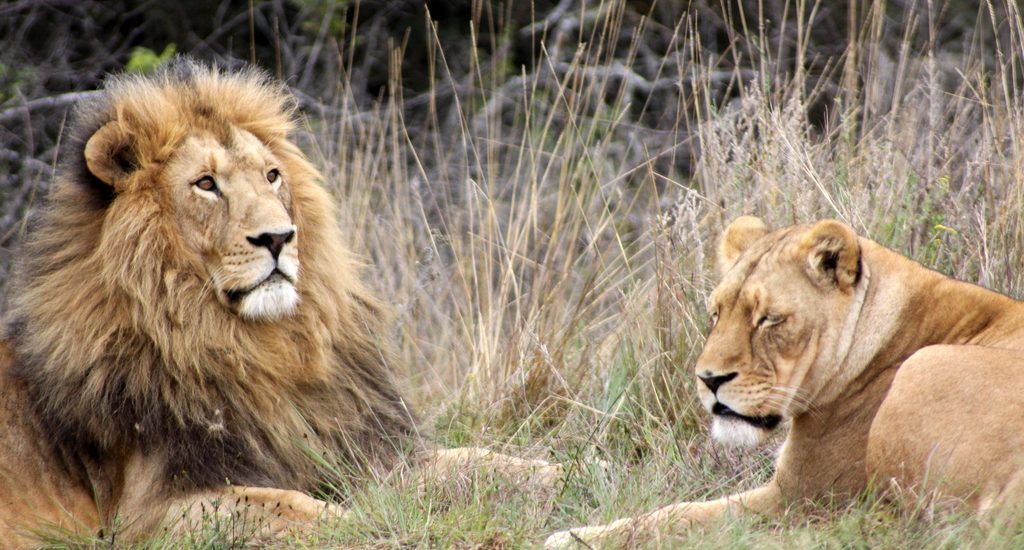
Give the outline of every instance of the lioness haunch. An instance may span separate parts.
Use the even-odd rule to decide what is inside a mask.
[[[551,549],[581,541],[610,543],[648,535],[660,529],[708,522],[730,513],[780,514],[787,505],[807,499],[854,496],[873,481],[882,490],[893,484],[918,494],[932,491],[958,498],[981,514],[1002,516],[1024,500],[1024,434],[1017,427],[1024,416],[1024,304],[981,287],[945,277],[861,236],[843,223],[830,220],[771,232],[758,218],[742,217],[733,222],[723,234],[719,251],[720,283],[709,300],[712,329],[696,367],[701,402],[713,414],[712,435],[726,444],[756,444],[785,417],[791,420],[791,429],[779,455],[773,479],[763,487],[711,501],[677,503],[639,517],[556,533],[546,543]]]

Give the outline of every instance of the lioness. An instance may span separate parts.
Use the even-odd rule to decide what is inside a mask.
[[[727,513],[780,513],[788,503],[825,496],[848,497],[864,490],[873,478],[884,488],[892,481],[904,489],[936,491],[961,498],[978,511],[1005,510],[1024,499],[1024,433],[1009,427],[1024,420],[1024,304],[989,290],[943,276],[865,238],[837,220],[794,226],[772,232],[758,218],[740,217],[726,229],[719,248],[720,283],[708,301],[712,328],[696,367],[700,400],[713,417],[711,435],[725,444],[753,445],[788,418],[792,426],[780,453],[773,478],[764,487],[706,502],[677,503],[638,517],[556,533],[547,539],[549,549],[582,542],[616,542],[662,528],[713,521]]]

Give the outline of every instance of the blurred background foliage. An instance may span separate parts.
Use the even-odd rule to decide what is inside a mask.
[[[946,57],[986,48],[1019,23],[998,2],[984,14],[972,0],[807,1],[773,0],[676,0],[611,2],[599,0],[447,0],[420,2],[409,0],[181,0],[7,0],[0,5],[0,195],[7,203],[0,224],[0,245],[10,244],[7,234],[23,208],[19,193],[26,185],[45,188],[62,124],[76,92],[97,88],[105,74],[124,70],[147,70],[176,52],[229,65],[247,61],[257,63],[288,82],[308,107],[333,105],[342,92],[364,110],[387,95],[397,51],[405,114],[411,122],[424,119],[430,106],[424,96],[441,78],[450,78],[461,87],[472,86],[471,64],[487,68],[487,77],[511,82],[538,69],[543,50],[556,62],[570,63],[579,43],[599,41],[601,12],[619,10],[617,38],[594,64],[607,69],[609,79],[631,81],[631,105],[645,115],[634,121],[642,130],[660,130],[676,124],[678,97],[686,94],[688,64],[698,52],[680,51],[681,24],[696,24],[692,34],[701,59],[714,59],[717,104],[723,105],[740,93],[738,84],[755,77],[785,79],[800,71],[808,77],[811,118],[822,123],[844,78],[841,62],[851,42],[864,35],[871,12],[882,10],[875,54],[896,60],[903,49],[941,51]],[[684,177],[692,170],[694,151],[673,158]],[[436,41],[450,54],[445,60],[444,75],[436,74]],[[982,51],[981,60],[998,64],[996,51]],[[644,35],[635,52],[629,47],[638,32]],[[622,63],[631,54],[637,62]]]

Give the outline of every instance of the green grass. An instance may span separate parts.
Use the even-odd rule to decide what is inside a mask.
[[[308,117],[309,149],[339,201],[341,227],[368,261],[367,276],[392,303],[408,393],[423,413],[432,438],[448,446],[475,446],[564,463],[569,469],[564,485],[552,490],[479,475],[452,489],[427,490],[394,478],[371,482],[347,503],[355,516],[286,546],[506,548],[539,545],[551,531],[633,515],[681,500],[700,500],[756,486],[771,477],[773,448],[744,453],[721,449],[706,437],[707,418],[695,398],[691,368],[702,347],[707,321],[704,303],[715,283],[714,258],[717,237],[729,219],[755,213],[776,227],[834,217],[932,268],[1017,296],[1024,294],[1024,113],[1021,108],[1019,56],[985,57],[970,47],[959,53],[931,51],[909,26],[897,58],[886,58],[879,48],[884,15],[868,9],[846,55],[832,66],[861,76],[857,86],[834,89],[823,124],[811,124],[807,108],[826,97],[804,71],[789,71],[769,38],[752,33],[755,78],[744,78],[699,47],[699,15],[659,24],[675,28],[676,38],[661,59],[687,58],[679,100],[687,114],[662,133],[637,132],[640,119],[660,114],[607,61],[612,49],[621,68],[634,66],[645,31],[627,39],[616,34],[623,13],[618,2],[588,8],[591,17],[534,68],[512,69],[507,58],[484,63],[471,51],[447,51],[436,35],[429,45],[436,77],[428,120],[406,121],[401,90],[401,50],[395,49],[392,88],[372,111],[359,112],[344,100]],[[636,543],[643,548],[1013,548],[1024,544],[1021,526],[993,529],[964,514],[925,502],[902,507],[866,497],[859,502],[801,506],[781,518],[734,518]],[[226,526],[213,524],[189,540],[158,541],[153,547],[230,548],[245,542]],[[1024,33],[1011,25],[992,48],[1018,52]],[[683,143],[695,150],[692,174],[673,162]],[[450,65],[470,66],[467,77],[454,77]],[[732,92],[722,95],[722,70]]]

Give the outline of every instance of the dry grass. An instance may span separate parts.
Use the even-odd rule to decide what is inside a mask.
[[[450,51],[434,33],[428,47],[434,86],[426,97],[428,116],[407,121],[401,82],[402,47],[392,51],[392,91],[371,110],[356,109],[344,71],[334,103],[308,111],[309,143],[340,203],[341,224],[368,262],[367,274],[394,305],[395,325],[410,393],[435,438],[448,445],[472,444],[572,465],[566,486],[552,495],[497,481],[480,481],[458,498],[434,500],[409,487],[374,484],[352,501],[358,520],[326,529],[311,545],[505,547],[537,544],[558,528],[639,513],[680,499],[700,499],[759,484],[770,475],[771,450],[738,455],[709,443],[690,372],[706,332],[705,301],[715,282],[713,251],[718,234],[731,218],[755,213],[777,226],[832,217],[934,269],[1020,297],[1024,292],[1024,105],[1021,94],[1023,31],[1015,3],[983,7],[976,26],[996,29],[955,52],[934,49],[928,21],[894,22],[866,5],[843,57],[829,60],[817,76],[793,68],[785,59],[809,55],[798,40],[781,48],[752,28],[741,51],[715,57],[701,46],[701,15],[639,23],[631,36],[622,36],[624,3],[604,0],[532,30],[547,33],[535,68],[510,71],[500,53],[483,61],[472,51]],[[1014,547],[1022,542],[1017,532],[985,530],[972,520],[924,503],[915,510],[896,510],[868,499],[855,504],[795,511],[780,521],[737,519],[648,544],[669,547]],[[639,76],[647,31],[672,35],[652,78]],[[883,30],[895,24],[907,29],[896,48],[884,48]],[[233,545],[215,529],[209,538],[189,545],[219,547]],[[924,19],[940,9],[929,2],[918,11]],[[724,61],[743,54],[751,70]],[[453,64],[471,67],[466,76],[453,76]]]
[[[560,52],[544,51],[535,71],[507,78],[498,59],[483,65],[468,52],[446,51],[438,38],[430,45],[436,82],[430,102],[456,102],[430,111],[450,117],[411,125],[404,120],[400,92],[387,97],[373,114],[345,112],[312,123],[330,181],[337,183],[346,228],[372,262],[370,273],[397,307],[397,326],[413,395],[441,442],[473,444],[558,460],[575,466],[563,492],[550,498],[483,483],[467,502],[441,505],[385,486],[356,501],[368,521],[340,536],[345,542],[447,546],[534,544],[553,529],[637,513],[680,499],[699,499],[758,484],[770,474],[770,454],[730,454],[708,443],[688,372],[703,343],[706,296],[715,283],[711,256],[718,233],[736,215],[754,213],[779,226],[833,216],[933,268],[1018,296],[1024,291],[1024,225],[1024,158],[1020,75],[1021,27],[1009,27],[994,44],[973,44],[958,54],[932,50],[911,24],[894,59],[880,48],[883,13],[864,13],[862,31],[832,68],[846,86],[831,91],[802,71],[786,74],[763,37],[757,75],[725,70],[700,50],[698,17],[680,19],[663,62],[680,92],[672,123],[653,133],[636,129],[637,121],[651,116],[641,91],[631,70],[644,39],[644,26],[629,39],[620,36],[622,4],[606,1],[579,18],[589,20],[560,41]],[[812,509],[766,525],[745,519],[659,543],[707,546],[1013,546],[1012,533],[993,535],[964,518],[925,506],[900,513],[868,501],[830,515]],[[447,69],[454,55],[472,67],[470,81],[455,79]],[[683,172],[673,157],[691,152],[696,163],[693,175]],[[827,113],[813,123],[806,113],[825,100]],[[997,63],[984,63],[979,48],[995,48]],[[401,90],[396,49],[392,90]],[[608,470],[593,466],[595,458],[608,462]],[[723,77],[733,89],[722,94]]]

